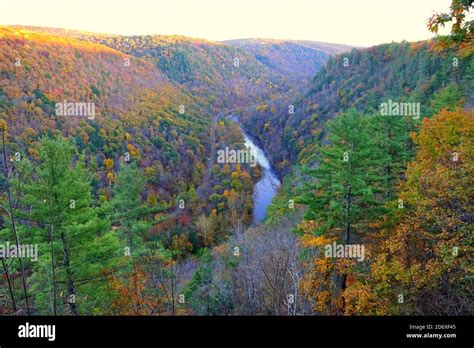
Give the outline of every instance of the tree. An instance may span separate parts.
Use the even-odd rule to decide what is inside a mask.
[[[383,170],[381,173],[383,176],[383,188],[384,200],[390,200],[396,197],[396,185],[403,175],[409,160],[413,154],[413,147],[410,137],[410,133],[415,130],[415,122],[411,116],[406,117],[388,116],[377,115],[371,118],[366,131],[370,133],[373,141],[381,156],[380,160]]]
[[[196,222],[196,226],[198,230],[198,235],[200,238],[202,245],[207,246],[213,246],[216,238],[215,233],[217,228],[215,219],[211,216],[207,217],[203,214],[198,217]]]
[[[214,315],[218,314],[217,309],[219,304],[213,296],[213,274],[212,256],[207,247],[199,250],[198,268],[196,270],[191,281],[186,286],[184,290],[184,296],[189,307],[192,308],[193,312],[199,315]]]
[[[474,116],[472,112],[458,110],[451,112],[444,110],[430,119],[424,119],[419,134],[412,135],[419,148],[415,158],[409,165],[407,172],[407,180],[402,184],[399,195],[403,203],[403,209],[394,208],[392,221],[383,221],[385,226],[379,239],[371,247],[371,253],[375,255],[369,272],[360,273],[346,295],[349,313],[444,315],[461,315],[472,314],[472,286],[470,278],[470,256],[472,252],[472,239],[474,207]]]
[[[455,84],[452,83],[443,89],[435,93],[430,100],[430,108],[433,114],[439,113],[442,109],[446,109],[450,111],[454,111],[457,107],[461,107],[464,103],[464,99],[462,96],[462,92],[459,87]]]
[[[243,315],[296,315],[309,313],[306,298],[302,292],[302,274],[300,264],[300,256],[296,236],[288,231],[291,222],[283,219],[279,224],[272,226],[262,225],[243,231],[239,226],[235,231],[235,237],[229,242],[232,260],[226,261],[230,264],[235,263],[232,273],[232,284],[235,313]],[[236,256],[236,246],[239,250]]]
[[[444,28],[447,23],[452,23],[450,35],[441,39],[441,45],[458,44],[462,44],[471,39],[474,34],[474,20],[466,20],[469,14],[470,10],[474,9],[474,0],[452,0],[449,13],[437,13],[431,16],[428,21],[428,27],[431,32],[438,33],[440,26]]]
[[[151,227],[151,221],[145,220],[146,216],[159,210],[158,207],[149,207],[145,204],[143,204],[141,195],[145,189],[145,180],[143,175],[135,163],[122,165],[117,176],[116,183],[113,189],[113,197],[111,201],[112,211],[112,218],[113,223],[117,224],[120,232],[124,235],[130,253],[134,252],[136,244],[141,242],[141,235]]]
[[[6,213],[5,223],[12,231],[14,236],[15,244],[18,250],[20,243],[20,239],[15,220],[15,216],[12,196],[9,179],[11,174],[11,170],[8,166],[6,143],[6,136],[7,128],[5,120],[1,120],[0,124],[2,132],[1,136],[2,142],[2,169],[0,178],[7,195],[5,206],[9,208],[5,208],[3,203],[4,199],[2,198],[1,210]],[[9,275],[8,264],[5,259],[5,257],[2,257],[2,265],[4,269],[4,273],[7,279],[8,286],[14,313],[17,313],[18,308],[17,307],[13,287],[13,282]],[[21,271],[22,286],[25,299],[26,312],[30,316],[30,310],[29,299],[26,282],[25,268],[21,257],[18,259],[19,267]]]
[[[42,137],[39,144],[39,163],[34,163],[26,160],[21,170],[21,180],[16,181],[16,193],[19,200],[18,214],[24,223],[23,229],[33,236],[32,241],[38,243],[40,255],[44,255],[33,267],[33,274],[31,278],[31,289],[35,296],[36,307],[43,312],[50,308],[52,314],[57,314],[57,300],[61,297],[72,315],[79,314],[80,304],[84,304],[84,312],[89,313],[93,310],[87,304],[98,305],[93,300],[103,294],[99,290],[99,281],[112,271],[116,256],[119,250],[117,240],[109,230],[110,226],[107,220],[99,217],[99,209],[92,206],[90,177],[85,168],[84,159],[66,139],[59,137],[53,139]],[[86,297],[91,297],[88,301],[84,301]]]
[[[307,169],[306,172],[313,180],[305,186],[305,191],[297,201],[309,206],[305,216],[306,220],[314,221],[314,232],[316,236],[328,233],[337,234],[344,244],[349,244],[354,240],[355,232],[363,232],[362,223],[370,223],[384,211],[382,206],[383,200],[379,193],[383,192],[384,180],[383,171],[387,161],[387,154],[381,152],[369,131],[369,124],[373,119],[351,110],[328,124],[328,140],[330,144],[321,148],[320,159],[315,169]],[[345,289],[347,275],[344,271],[340,277],[340,289],[342,293]]]
[[[328,124],[329,135],[328,140],[331,144],[321,148],[320,160],[315,169],[306,168],[306,173],[313,178],[312,182],[304,188],[306,192],[301,195],[299,201],[309,206],[305,218],[316,221],[318,225],[315,231],[318,235],[335,229],[344,232],[344,241],[349,244],[352,230],[357,223],[370,220],[382,212],[381,207],[381,202],[375,195],[381,191],[383,179],[381,170],[386,162],[386,157],[377,147],[367,130],[370,119],[354,111],[350,111]]]

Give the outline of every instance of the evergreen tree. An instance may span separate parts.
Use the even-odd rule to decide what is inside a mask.
[[[433,115],[439,113],[442,109],[446,109],[450,111],[454,111],[457,107],[461,107],[464,103],[464,99],[461,91],[457,84],[451,83],[445,88],[435,93],[430,100],[430,108]]]
[[[184,291],[185,296],[188,300],[188,303],[195,313],[199,315],[208,315],[213,314],[212,310],[215,305],[216,300],[212,298],[212,256],[207,248],[199,249],[199,265],[191,280],[187,285]]]
[[[379,162],[383,167],[382,174],[384,179],[383,188],[384,199],[389,200],[396,198],[396,184],[403,176],[408,162],[413,154],[413,145],[410,137],[410,133],[415,130],[415,125],[417,121],[410,116],[405,117],[376,115],[370,118],[366,132],[368,132],[372,139],[372,146],[376,146],[380,155]]]
[[[143,174],[135,163],[122,165],[117,176],[117,181],[113,191],[114,195],[111,202],[113,212],[112,217],[113,223],[117,225],[119,230],[126,240],[128,250],[131,254],[135,250],[137,246],[142,245],[142,241],[143,233],[151,227],[151,221],[147,221],[147,216],[154,212],[159,211],[160,207],[149,207],[142,202],[142,194],[145,189],[146,182]]]
[[[110,225],[108,221],[98,217],[99,208],[92,206],[91,195],[91,179],[84,166],[84,158],[76,153],[75,147],[62,137],[52,139],[44,137],[39,142],[39,162],[35,163],[25,160],[15,183],[18,206],[18,215],[22,221],[24,234],[29,237],[29,241],[39,245],[39,260],[32,266],[31,289],[35,297],[35,306],[41,312],[47,312],[49,307],[52,314],[62,314],[68,312],[73,315],[79,314],[80,303],[85,303],[84,314],[96,310],[95,306],[105,306],[104,299],[96,300],[101,293],[98,285],[115,263],[115,256],[119,250],[116,237],[110,232]],[[65,306],[57,305],[60,298]]]
[[[362,115],[353,110],[340,116],[328,124],[328,140],[330,144],[321,148],[320,160],[315,169],[305,169],[307,175],[313,178],[305,187],[305,191],[298,202],[309,205],[305,218],[315,222],[315,234],[319,235],[329,232],[335,232],[342,239],[344,244],[350,244],[353,239],[356,228],[362,223],[372,221],[383,212],[381,193],[384,187],[383,169],[387,162],[387,156],[378,148],[373,135],[368,132],[370,122],[373,122],[373,118]],[[343,292],[346,287],[346,271],[341,276],[340,288]]]
[[[317,235],[335,229],[344,231],[344,241],[349,244],[352,230],[357,223],[370,220],[381,212],[381,202],[377,195],[383,187],[383,181],[382,170],[387,161],[386,155],[377,147],[373,137],[368,131],[368,124],[373,118],[364,116],[352,110],[328,124],[329,138],[330,145],[321,147],[320,160],[315,169],[306,169],[305,172],[315,179],[304,188],[306,192],[300,197],[300,202],[307,204],[309,208],[306,214],[306,219],[318,221]]]

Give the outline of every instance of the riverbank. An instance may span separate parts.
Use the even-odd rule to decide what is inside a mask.
[[[262,171],[260,180],[255,183],[253,197],[253,223],[254,225],[258,224],[264,220],[269,206],[271,205],[273,199],[276,195],[281,184],[280,179],[276,171],[271,164],[264,150],[263,145],[259,140],[245,131],[242,126],[237,117],[233,115],[227,117],[232,121],[238,124],[242,132],[245,141],[245,145],[254,153],[256,160]]]

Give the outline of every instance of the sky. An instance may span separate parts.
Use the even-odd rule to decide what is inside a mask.
[[[243,38],[262,38],[308,40],[347,44],[357,46],[368,46],[395,41],[415,41],[427,39],[433,36],[426,28],[426,20],[433,12],[448,11],[451,0],[79,0],[0,0],[0,24],[9,25],[15,24],[53,27],[113,34],[132,35],[145,34],[182,35],[203,38],[210,40],[221,40]]]

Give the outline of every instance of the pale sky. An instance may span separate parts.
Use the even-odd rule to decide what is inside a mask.
[[[435,11],[448,11],[451,0],[79,0],[0,0],[0,24],[13,24],[43,26],[125,35],[142,34],[176,34],[215,40],[250,38],[298,39],[348,44],[358,46],[367,46],[394,41],[414,41],[426,39],[432,36],[426,28],[426,20]]]

